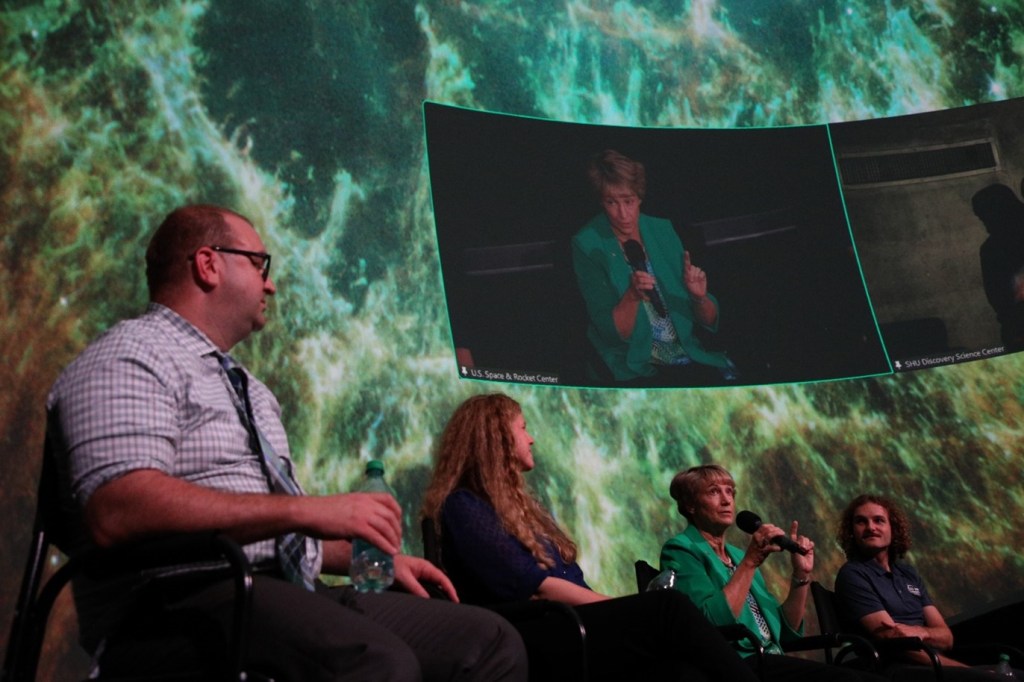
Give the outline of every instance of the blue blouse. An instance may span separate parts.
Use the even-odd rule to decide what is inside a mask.
[[[445,569],[457,589],[461,602],[481,604],[525,600],[535,595],[544,579],[548,577],[557,577],[589,589],[584,579],[582,570],[576,562],[566,563],[552,545],[548,545],[550,555],[556,564],[550,570],[541,566],[523,543],[506,531],[491,504],[466,489],[457,489],[445,500],[441,513],[442,535],[442,559]]]

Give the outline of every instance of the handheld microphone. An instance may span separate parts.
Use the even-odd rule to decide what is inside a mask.
[[[749,534],[755,533],[763,524],[761,518],[756,514],[750,511],[745,510],[739,512],[736,517],[736,524],[740,529]],[[788,551],[806,555],[808,551],[799,545],[789,537],[783,534],[772,538],[770,541],[775,544]]]
[[[628,262],[634,271],[647,272],[645,264],[646,258],[643,247],[638,241],[630,239],[623,243],[623,249]],[[657,289],[653,288],[646,293],[659,317],[667,317],[667,310],[661,298]]]

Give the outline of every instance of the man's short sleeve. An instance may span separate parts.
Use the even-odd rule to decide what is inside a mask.
[[[840,570],[836,578],[835,585],[836,600],[841,622],[847,627],[854,626],[859,627],[860,619],[872,613],[886,610],[885,606],[873,585],[869,567],[859,563],[853,562],[844,565]]]
[[[51,394],[48,404],[48,429],[55,450],[65,457],[70,477],[71,493],[78,504],[83,505],[100,486],[134,470],[154,469],[170,473],[172,469],[177,440],[180,434],[174,395],[145,351],[120,344],[112,344],[84,355],[63,375]]]

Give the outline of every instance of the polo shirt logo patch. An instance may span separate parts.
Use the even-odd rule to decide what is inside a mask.
[[[908,592],[916,596],[920,597],[921,593],[920,588],[915,585],[909,584],[908,583],[907,588]]]

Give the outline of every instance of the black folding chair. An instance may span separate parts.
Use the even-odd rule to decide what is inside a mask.
[[[221,534],[211,532],[171,537],[105,550],[96,549],[71,557],[46,579],[46,570],[51,546],[64,553],[70,544],[66,524],[60,513],[56,465],[47,446],[44,455],[31,542],[7,645],[0,682],[28,682],[35,680],[48,620],[56,599],[75,576],[100,576],[106,579],[132,575],[164,566],[213,561],[223,564],[235,587],[234,609],[228,642],[221,660],[215,663],[216,671],[197,664],[188,670],[163,672],[158,675],[133,677],[138,680],[256,680],[267,679],[245,670],[247,638],[252,591],[252,575],[247,558],[237,543]]]
[[[518,630],[525,644],[529,660],[531,680],[580,680],[584,682],[589,679],[586,630],[574,608],[568,604],[547,600],[520,601],[481,605],[504,617]],[[424,518],[421,522],[424,557],[438,568],[444,570],[440,539],[432,519]]]
[[[885,663],[886,659],[891,659],[897,652],[920,651],[926,655],[931,663],[936,681],[942,681],[942,667],[936,650],[919,638],[915,637],[896,638],[870,641],[875,652],[868,661],[860,663],[856,662],[863,657],[865,650],[861,644],[856,648],[846,645],[858,636],[844,631],[839,617],[835,593],[822,585],[815,580],[810,585],[821,632],[835,633],[841,639],[838,651],[833,659],[832,647],[825,649],[826,660],[840,664],[860,665],[874,670]]]
[[[956,645],[946,653],[952,658],[970,665],[983,665],[996,663],[1000,654],[1005,654],[1009,657],[1011,665],[1018,668],[1024,667],[1024,652],[1015,647],[997,642],[972,642],[967,644]],[[926,654],[934,671],[936,680],[942,680],[942,666],[937,650],[916,637],[871,640],[877,650],[882,665],[898,663],[898,653],[909,651],[920,651]],[[835,593],[814,581],[811,586],[819,621],[823,630],[827,628],[840,631],[841,627]]]
[[[759,638],[744,625],[738,623],[729,625],[717,626],[718,631],[730,642],[735,643],[743,641],[747,642],[757,660],[757,669],[759,678],[764,679],[764,649]],[[643,593],[649,589],[652,581],[662,573],[642,558],[634,562],[634,567],[638,592]]]
[[[823,625],[822,634],[805,636],[795,641],[786,642],[782,645],[785,652],[816,651],[824,651],[827,664],[833,663],[831,648],[846,646],[858,652],[862,658],[870,663],[877,660],[877,654],[869,641],[856,635],[848,635],[832,630],[825,630]],[[759,637],[741,624],[719,627],[726,639],[732,642],[746,641],[754,650],[754,654],[758,659],[758,672],[763,680],[765,665],[765,653]],[[638,590],[644,592],[660,572],[644,560],[637,560],[635,566]]]

